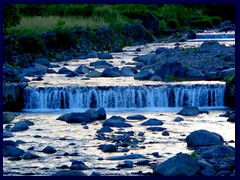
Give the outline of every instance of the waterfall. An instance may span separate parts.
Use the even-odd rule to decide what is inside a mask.
[[[196,39],[227,39],[229,38],[234,39],[235,37],[235,33],[200,33],[196,35]]]
[[[188,105],[203,107],[220,107],[224,106],[225,84],[218,83],[218,84],[202,84],[183,85],[179,84],[173,85],[156,85],[134,86],[96,86],[54,87],[27,87],[24,91],[25,109],[66,109],[89,108],[96,108],[100,107],[109,108],[140,108],[163,107],[182,107]]]

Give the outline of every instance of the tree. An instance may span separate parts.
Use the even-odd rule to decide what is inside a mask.
[[[16,26],[16,25],[20,24],[21,17],[19,16],[17,12],[17,8],[16,5],[10,4],[8,4],[3,6],[3,23],[4,33],[6,33],[7,28]]]

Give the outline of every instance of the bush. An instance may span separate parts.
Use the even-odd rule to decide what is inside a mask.
[[[4,32],[6,33],[7,28],[16,26],[16,25],[20,24],[20,21],[21,19],[17,12],[17,7],[14,5],[8,4],[10,5],[4,5],[3,8],[3,14],[4,18],[3,23]]]
[[[175,19],[171,19],[167,22],[167,26],[173,29],[178,29],[180,25],[178,21]]]
[[[212,24],[215,26],[217,26],[221,24],[222,20],[219,16],[215,16],[211,18]]]
[[[204,16],[199,19],[193,20],[191,23],[192,26],[196,28],[204,28],[202,29],[207,28],[211,28],[213,26],[212,21],[212,19],[208,16]]]
[[[161,20],[160,22],[159,20],[159,26],[160,30],[165,32],[168,31],[167,26],[167,22],[166,24],[165,20]]]

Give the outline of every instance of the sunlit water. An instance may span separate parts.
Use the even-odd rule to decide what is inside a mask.
[[[27,143],[18,146],[26,151],[30,147],[35,147],[31,152],[38,154],[42,158],[34,160],[9,161],[5,156],[3,159],[3,168],[5,175],[50,175],[60,170],[58,167],[65,165],[70,166],[72,159],[83,161],[91,169],[83,171],[89,175],[94,171],[98,172],[103,175],[136,175],[140,171],[144,173],[151,172],[153,167],[157,164],[180,152],[184,152],[189,154],[194,150],[188,149],[185,140],[187,135],[196,130],[203,129],[220,134],[223,138],[227,145],[230,140],[229,145],[234,146],[235,136],[235,124],[226,121],[227,117],[218,117],[225,112],[224,106],[200,108],[203,110],[208,110],[209,114],[202,114],[192,117],[183,117],[185,121],[177,122],[173,120],[180,115],[175,114],[181,110],[181,108],[160,107],[150,108],[106,108],[107,118],[116,115],[121,116],[125,118],[130,115],[141,114],[148,118],[157,118],[165,123],[161,126],[166,128],[170,135],[164,137],[161,132],[153,132],[146,129],[148,127],[140,125],[143,121],[131,120],[126,121],[134,126],[127,128],[111,128],[115,130],[107,135],[112,135],[119,131],[134,131],[134,135],[139,141],[136,147],[129,147],[129,152],[123,152],[105,153],[98,149],[99,144],[103,144],[114,143],[96,139],[96,131],[102,127],[102,121],[98,121],[88,124],[89,129],[84,129],[82,124],[69,124],[55,119],[61,115],[70,112],[81,112],[87,109],[83,109],[25,109],[12,123],[22,120],[29,120],[35,123],[29,130],[21,132],[15,132],[13,137],[8,140],[22,140]],[[131,77],[107,78],[92,78],[89,80],[83,80],[84,75],[72,78],[68,78],[64,75],[54,74],[46,74],[43,81],[35,82],[30,82],[28,86],[37,87],[54,87],[79,86],[136,86],[166,84],[165,82],[139,81],[135,80]],[[127,63],[133,63],[132,58],[137,56],[146,54],[156,50],[156,48],[161,47],[173,48],[175,43],[154,43],[141,46],[126,47],[124,53],[112,53],[114,59],[108,60],[107,61],[120,68]],[[150,165],[140,166],[134,165],[134,168],[121,169],[115,168],[121,161],[106,160],[107,157],[127,154],[136,153],[144,155],[150,161]],[[67,68],[74,70],[80,65],[88,65],[98,59],[76,60],[67,61],[68,65]],[[40,152],[49,144],[57,149],[57,153],[51,155]],[[202,42],[185,42],[180,44],[181,47],[196,47],[200,46]],[[223,83],[221,82],[214,82],[200,81],[198,82],[181,82],[180,85],[193,84]],[[235,44],[231,41],[223,41],[219,43],[229,45]],[[77,152],[78,156],[63,156],[66,152],[70,154]],[[158,152],[161,157],[157,158],[152,155],[153,152]],[[135,48],[141,48],[142,52],[135,52]],[[138,136],[138,132],[145,132],[144,136]],[[57,63],[62,67],[64,62]],[[133,163],[141,159],[134,159]],[[178,83],[166,83],[174,85]],[[54,69],[58,71],[59,67]]]

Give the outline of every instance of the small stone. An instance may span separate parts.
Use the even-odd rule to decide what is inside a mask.
[[[89,129],[89,127],[87,126],[82,127],[85,129]]]
[[[148,165],[150,161],[148,160],[140,160],[136,162],[136,165]]]
[[[105,145],[100,145],[99,148],[104,152],[116,152],[118,148],[117,147],[116,145],[110,144],[103,144]]]
[[[43,151],[43,152],[48,154],[52,154],[56,152],[57,152],[55,148],[51,146],[48,146],[44,148]]]
[[[140,132],[139,131],[138,136],[144,136],[145,133],[144,132]]]
[[[153,152],[152,154],[153,156],[158,158],[162,157],[161,154],[160,156],[158,152]]]
[[[23,159],[29,160],[30,159],[36,159],[41,157],[33,153],[29,152],[25,152],[21,157]]]
[[[184,119],[180,117],[176,117],[174,120],[174,121],[179,122],[184,120]]]
[[[170,135],[168,131],[165,131],[161,133],[163,134],[161,135],[165,136],[169,136]]]

